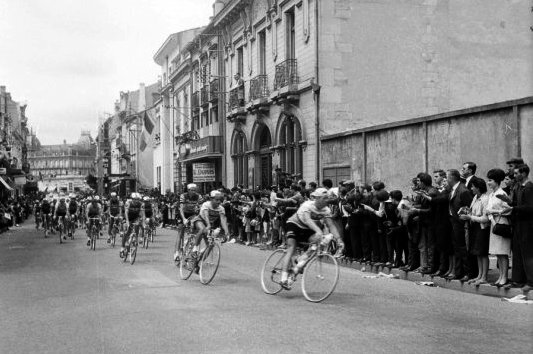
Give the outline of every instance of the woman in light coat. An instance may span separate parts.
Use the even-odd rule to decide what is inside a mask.
[[[490,169],[487,174],[487,183],[490,192],[486,210],[486,214],[491,223],[490,239],[489,244],[489,254],[496,255],[500,274],[498,280],[490,284],[495,286],[500,287],[508,283],[508,278],[509,258],[511,251],[511,239],[493,233],[495,224],[502,224],[509,225],[510,221],[508,215],[502,215],[502,211],[509,208],[508,204],[497,196],[507,195],[500,185],[505,177],[505,172],[500,169]]]

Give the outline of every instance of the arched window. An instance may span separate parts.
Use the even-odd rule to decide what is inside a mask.
[[[303,166],[303,147],[300,143],[302,140],[302,134],[300,124],[296,117],[289,115],[284,115],[279,131],[280,164],[282,171],[292,175],[298,175],[302,176]]]
[[[241,184],[247,187],[248,183],[248,159],[245,153],[247,149],[247,144],[245,134],[241,131],[234,131],[234,136],[232,150],[232,156],[234,167],[234,185],[236,186]]]

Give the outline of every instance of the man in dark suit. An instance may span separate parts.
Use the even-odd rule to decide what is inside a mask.
[[[475,174],[477,169],[477,165],[473,162],[466,162],[462,165],[461,174],[461,181],[466,185],[467,189],[471,190],[472,186],[472,179],[475,178]],[[473,191],[472,194],[473,196]]]
[[[453,232],[452,233],[452,241],[454,252],[454,258],[455,264],[454,271],[446,279],[460,279],[464,281],[468,280],[468,274],[469,272],[467,258],[466,240],[465,233],[465,222],[460,219],[458,213],[460,208],[465,207],[470,207],[473,197],[471,193],[464,184],[460,180],[460,175],[458,170],[452,169],[447,171],[447,180],[451,190],[449,204],[449,214]]]
[[[511,207],[514,226],[513,232],[512,249],[513,254],[512,263],[512,282],[505,288],[518,287],[523,285],[522,290],[528,293],[533,287],[533,190],[533,182],[529,180],[530,169],[528,165],[523,164],[515,167],[514,173],[516,185],[515,194],[512,202],[513,206]]]

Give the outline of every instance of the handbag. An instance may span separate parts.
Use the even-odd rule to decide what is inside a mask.
[[[504,238],[512,238],[513,233],[511,225],[504,224],[500,224],[499,222],[501,218],[501,214],[500,216],[496,222],[492,230],[493,234],[500,236]]]

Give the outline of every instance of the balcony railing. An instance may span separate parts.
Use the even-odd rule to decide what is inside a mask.
[[[200,101],[202,106],[204,106],[208,104],[209,102],[209,95],[208,86],[205,86],[200,89]]]
[[[268,76],[266,75],[258,75],[250,81],[250,91],[249,95],[251,101],[262,98],[266,98],[269,96],[268,81]]]
[[[191,105],[193,109],[194,110],[198,110],[200,105],[199,104],[199,95],[198,91],[196,92],[194,92],[191,97]]]
[[[229,100],[230,109],[235,109],[246,106],[245,105],[244,90],[244,86],[238,86],[240,87],[236,87],[230,91]]]
[[[209,91],[209,101],[212,102],[218,100],[219,83],[219,79],[214,79],[210,82]]]
[[[276,64],[275,76],[274,89],[276,90],[284,87],[290,85],[299,83],[299,79],[297,65],[297,59],[289,59],[277,65]]]

